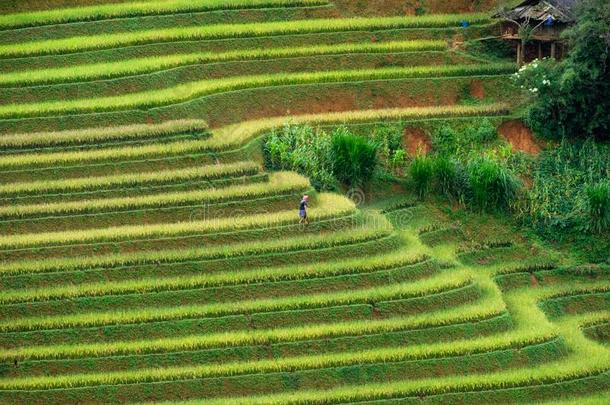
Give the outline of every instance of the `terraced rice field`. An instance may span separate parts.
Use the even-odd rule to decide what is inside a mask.
[[[262,162],[260,137],[287,121],[322,125],[401,121],[505,119],[516,105],[503,91],[513,64],[487,62],[451,48],[454,43],[491,32],[487,14],[469,14],[351,18],[342,6],[321,0],[155,0],[100,5],[83,1],[83,8],[32,10],[0,16],[0,309],[0,404],[133,403],[263,404],[400,403],[610,403],[609,269],[565,265],[561,255],[538,250],[527,241],[454,223],[435,206],[399,197],[361,208],[345,196],[315,192],[306,177],[290,172],[265,173]],[[295,207],[304,192],[313,196],[310,226],[299,226]],[[463,91],[474,82],[484,87],[484,101],[466,104]]]

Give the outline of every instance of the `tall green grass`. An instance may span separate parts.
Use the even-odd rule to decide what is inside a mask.
[[[310,187],[309,181],[304,177],[292,172],[278,172],[271,174],[269,182],[240,185],[218,188],[134,196],[126,197],[106,198],[90,200],[66,201],[25,205],[13,205],[0,207],[0,218],[26,218],[32,216],[108,212],[132,209],[157,208],[194,204],[198,205],[209,204],[232,200],[253,198],[272,195],[280,195],[292,192],[307,191]],[[87,180],[83,182],[79,179],[73,183],[69,180],[57,181],[62,188],[71,185],[82,187],[82,185],[88,186]],[[139,176],[139,179],[147,180],[160,178],[165,180],[174,173],[170,172],[168,176],[159,171],[160,176],[156,177],[150,173]],[[212,170],[206,172],[218,176],[224,176],[227,170],[221,167],[219,173]],[[131,177],[118,175],[118,180],[131,179]],[[102,178],[98,183],[107,184],[106,179]],[[186,173],[191,175],[191,169]],[[27,187],[29,183],[22,183]],[[10,185],[17,188],[19,185]]]
[[[16,28],[67,23],[71,22],[99,20],[140,16],[222,10],[276,7],[287,7],[314,6],[327,4],[327,0],[160,0],[147,0],[129,2],[47,10],[8,14],[0,16],[0,29],[12,29]]]
[[[332,306],[350,305],[363,302],[367,303],[424,296],[462,287],[472,282],[471,276],[466,272],[447,272],[431,278],[418,281],[364,289],[287,297],[197,305],[182,305],[174,307],[128,310],[117,312],[103,312],[53,316],[20,318],[7,321],[0,321],[0,332],[96,326],[118,324],[151,322],[181,319],[225,316],[235,314],[292,310]]]
[[[258,87],[358,81],[402,79],[413,78],[494,75],[500,75],[514,72],[516,66],[511,63],[490,63],[481,65],[455,65],[400,67],[391,67],[376,69],[348,70],[269,74],[196,81],[177,85],[172,87],[122,95],[83,99],[60,100],[26,104],[9,104],[0,106],[0,118],[12,118],[58,114],[86,113],[138,108],[149,108],[173,104],[212,94]]]
[[[0,196],[4,196],[58,192],[77,192],[110,187],[128,187],[137,185],[141,186],[172,182],[177,183],[194,180],[211,180],[229,177],[236,177],[257,174],[260,170],[260,166],[253,162],[238,162],[234,163],[165,170],[153,172],[117,174],[106,176],[76,178],[53,180],[46,180],[0,184]],[[303,187],[302,182],[298,177],[286,177],[296,181],[294,187]],[[204,197],[209,197],[215,193],[220,193],[222,189],[212,189]],[[269,185],[271,191],[274,185],[280,185],[281,175],[275,177],[276,183]],[[44,206],[51,212],[61,212],[52,209],[53,204],[45,203]],[[159,204],[162,204],[163,197],[168,195],[159,194]],[[81,201],[83,209],[88,205],[88,201]],[[11,207],[28,207],[23,205],[14,205]],[[57,204],[61,207],[65,202]]]
[[[14,249],[28,247],[117,241],[135,239],[144,239],[170,237],[192,234],[203,234],[259,228],[268,228],[297,223],[298,219],[294,211],[281,211],[273,213],[237,217],[219,218],[198,221],[144,225],[131,225],[106,228],[40,233],[0,236],[0,249]],[[319,194],[317,200],[317,204],[310,209],[311,213],[310,218],[314,221],[343,217],[354,214],[355,206],[352,201],[342,196],[331,194]],[[156,197],[151,200],[154,206],[158,205]],[[292,183],[288,183],[288,187],[293,187]],[[302,184],[308,184],[305,179]],[[76,202],[77,207],[81,202]],[[203,192],[204,196],[208,191]]]
[[[50,83],[70,82],[112,78],[131,75],[143,74],[187,65],[231,61],[269,59],[338,54],[367,53],[403,52],[422,51],[440,51],[448,49],[446,41],[434,40],[418,40],[416,41],[394,41],[388,42],[321,45],[302,47],[243,49],[218,53],[204,52],[185,54],[166,55],[153,57],[139,58],[114,62],[87,64],[65,67],[9,72],[0,75],[0,86],[36,85]]]
[[[27,133],[3,134],[0,138],[0,147],[8,149],[19,148],[31,148],[64,145],[74,145],[90,143],[97,143],[118,140],[132,140],[161,137],[165,136],[188,133],[197,133],[202,134],[207,133],[208,129],[207,123],[202,120],[173,120],[154,124],[138,124],[118,126],[107,126],[59,131]]]
[[[0,57],[9,57],[68,53],[152,43],[193,40],[226,39],[244,37],[256,37],[272,35],[304,34],[308,33],[371,30],[411,28],[430,28],[459,27],[462,21],[467,20],[474,24],[488,23],[490,19],[486,13],[479,14],[410,16],[333,19],[323,19],[237,24],[221,24],[208,26],[182,27],[130,32],[103,35],[85,36],[27,42],[18,44],[0,45]]]

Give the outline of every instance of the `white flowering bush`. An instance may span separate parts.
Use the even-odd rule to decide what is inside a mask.
[[[556,67],[558,63],[553,59],[546,58],[541,60],[536,59],[532,62],[521,67],[517,72],[512,75],[514,82],[522,89],[537,97],[543,97],[554,93],[559,90],[560,85]]]
[[[558,124],[564,120],[562,113],[562,107],[559,101],[564,99],[562,92],[562,82],[560,69],[560,65],[554,59],[547,58],[540,60],[537,59],[530,63],[520,68],[519,71],[513,74],[512,78],[516,85],[532,97],[532,101],[525,119],[528,125],[539,134],[549,137],[556,137],[561,131],[561,125]]]

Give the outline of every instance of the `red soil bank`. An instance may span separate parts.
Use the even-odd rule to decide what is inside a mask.
[[[420,151],[425,154],[426,154],[430,151],[432,146],[429,138],[426,134],[421,128],[411,127],[407,127],[404,131],[403,140],[407,151],[410,156],[415,156]]]
[[[498,129],[499,134],[510,143],[514,150],[520,151],[536,155],[536,154],[540,153],[541,149],[535,139],[531,130],[524,125],[521,121],[515,120],[504,122]]]

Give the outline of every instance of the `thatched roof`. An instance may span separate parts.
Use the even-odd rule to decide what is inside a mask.
[[[528,17],[533,20],[544,21],[551,17],[556,21],[566,23],[575,22],[574,10],[581,0],[526,0],[508,11],[505,16],[511,19],[520,20]],[[494,17],[502,17],[502,13],[498,13]]]

